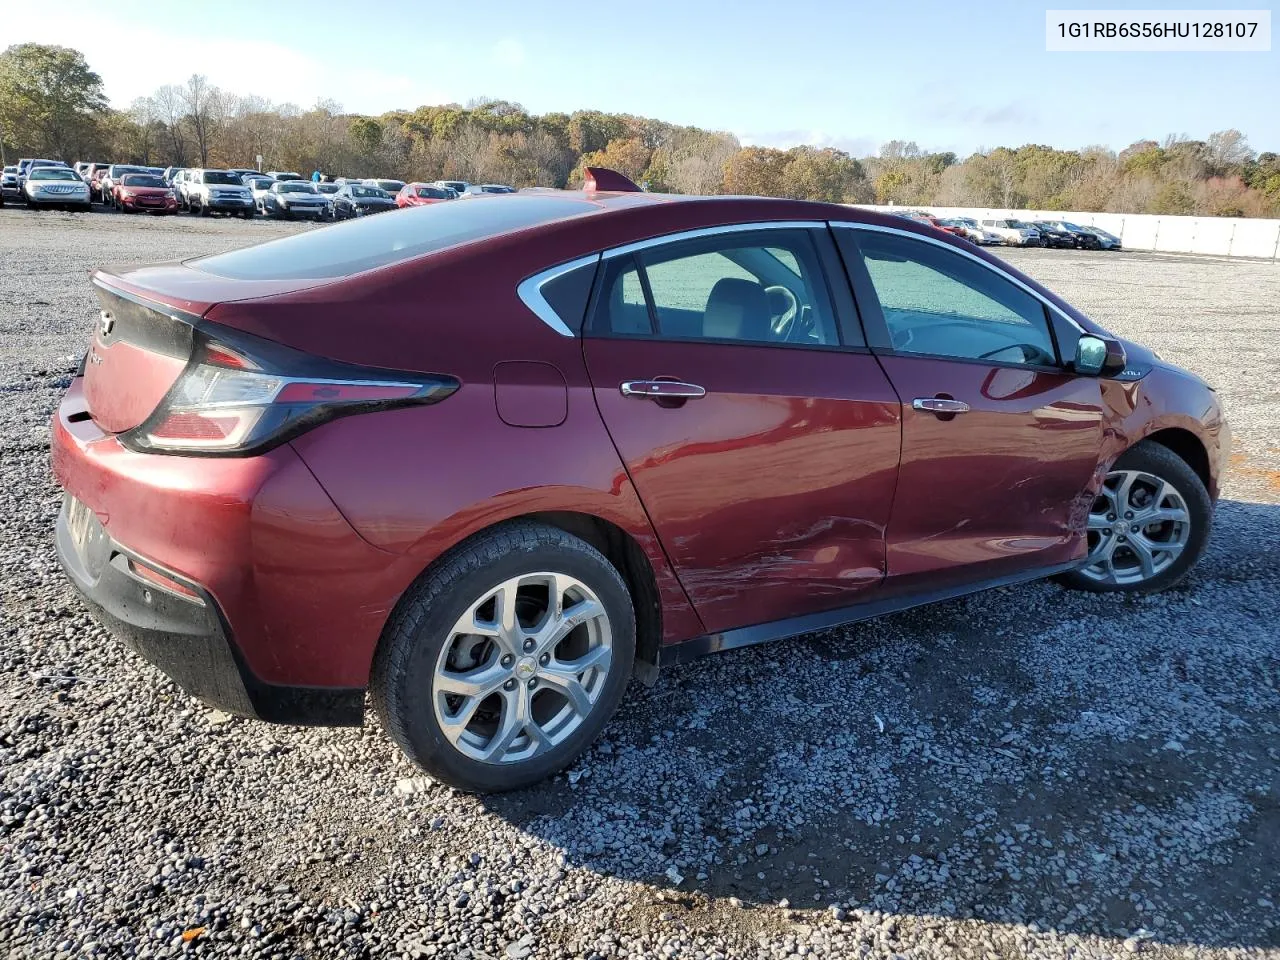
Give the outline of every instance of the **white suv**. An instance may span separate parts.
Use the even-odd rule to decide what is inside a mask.
[[[187,171],[182,183],[187,205],[191,212],[206,216],[216,212],[239,216],[250,220],[256,213],[252,192],[243,185],[239,175],[228,170],[193,169]]]
[[[1039,246],[1041,242],[1040,232],[1033,226],[1021,220],[1010,218],[1001,219],[985,219],[980,222],[984,229],[1001,237],[1005,245],[1024,246]]]

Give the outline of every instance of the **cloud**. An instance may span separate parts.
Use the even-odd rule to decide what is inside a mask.
[[[425,85],[407,74],[347,65],[333,58],[321,59],[280,43],[260,39],[180,36],[155,25],[126,25],[89,18],[69,18],[47,26],[33,20],[27,40],[71,46],[83,52],[91,68],[103,78],[105,91],[114,106],[121,108],[167,84],[182,84],[194,73],[204,74],[213,84],[236,94],[257,94],[277,103],[293,103],[307,108],[322,99],[335,100],[348,110],[371,113],[456,99],[450,92]]]
[[[838,149],[857,157],[872,155],[878,150],[880,140],[870,137],[855,137],[834,135],[817,130],[787,129],[782,130],[759,132],[741,132],[736,135],[744,145],[772,147],[785,150],[799,145]]]
[[[1035,126],[1040,118],[1020,102],[1012,101],[989,106],[964,101],[948,95],[940,95],[935,91],[925,91],[921,99],[927,104],[920,114],[922,119],[936,123],[944,123],[991,129]]]
[[[496,65],[511,70],[518,69],[524,65],[527,59],[525,47],[519,40],[512,38],[505,38],[498,41],[494,46],[491,53],[491,58]]]

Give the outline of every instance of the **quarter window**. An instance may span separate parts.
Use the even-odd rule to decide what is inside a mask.
[[[657,336],[663,339],[734,341],[793,346],[822,346],[839,344],[835,320],[816,249],[808,229],[755,231],[709,236],[649,249],[608,262],[592,329],[598,333],[626,336]]]
[[[1057,358],[1044,307],[1040,301],[993,270],[937,245],[893,234],[857,230],[859,249],[882,310],[892,346],[895,352],[1038,366],[1055,365]]]

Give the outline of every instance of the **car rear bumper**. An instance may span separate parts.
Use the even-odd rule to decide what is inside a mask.
[[[363,689],[304,687],[265,683],[247,666],[212,595],[201,586],[165,571],[173,581],[185,584],[194,596],[184,596],[149,581],[135,571],[157,566],[111,538],[95,514],[91,514],[82,539],[73,534],[70,517],[77,501],[67,494],[56,523],[56,545],[59,562],[95,617],[137,654],[160,669],[188,693],[228,713],[279,723],[303,725],[358,725],[363,721]]]
[[[229,711],[285,722],[339,725],[359,722],[374,651],[388,615],[420,569],[413,561],[372,546],[353,530],[290,444],[254,457],[194,457],[136,453],[91,421],[77,378],[52,419],[52,469],[63,491],[86,506],[105,546],[78,554],[60,519],[58,550],[63,567],[104,622],[189,691]],[[204,607],[143,579],[128,563],[132,558],[179,580],[204,603]]]

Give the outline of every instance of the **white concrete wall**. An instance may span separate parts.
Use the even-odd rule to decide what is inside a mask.
[[[1038,219],[1062,220],[1103,229],[1120,237],[1124,248],[1175,253],[1189,253],[1280,260],[1280,219],[1202,217],[947,207],[894,207],[879,205],[858,205],[884,212],[906,209],[918,209],[940,217],[966,216],[977,219],[1011,217],[1029,221]]]

